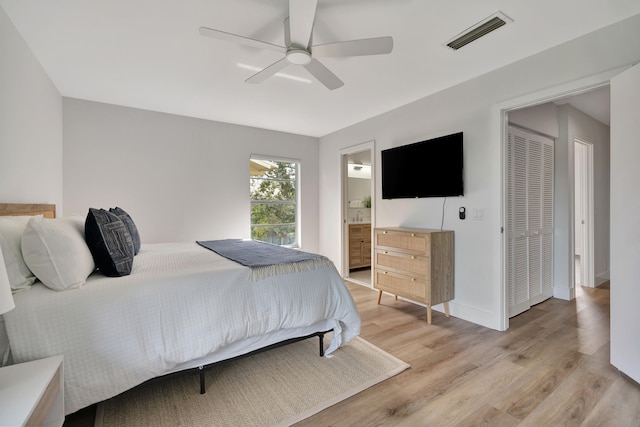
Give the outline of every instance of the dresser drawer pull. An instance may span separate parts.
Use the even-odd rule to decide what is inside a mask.
[[[411,237],[415,237],[415,233],[411,233]]]
[[[411,282],[415,282],[417,280],[415,278],[411,278]]]
[[[383,234],[387,234],[387,231],[383,231]]]
[[[382,253],[387,254],[388,254],[388,251],[385,251]]]
[[[382,273],[386,275],[387,273],[387,271],[385,271]]]
[[[411,256],[411,259],[414,260],[417,258],[415,256]]]

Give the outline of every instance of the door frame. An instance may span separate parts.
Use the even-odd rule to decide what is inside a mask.
[[[344,279],[349,278],[349,232],[348,209],[348,156],[359,152],[370,151],[371,165],[371,197],[372,201],[371,208],[371,229],[375,229],[375,211],[377,203],[375,192],[375,162],[375,139],[367,142],[357,144],[340,150],[341,174],[341,243],[342,269],[341,274]],[[373,279],[373,268],[370,283],[365,283],[356,279],[348,279],[351,281],[365,286],[372,287]]]
[[[581,247],[585,250],[581,254],[581,259],[580,268],[581,272],[582,286],[595,287],[594,248],[594,222],[595,218],[594,209],[594,145],[582,138],[576,137],[573,142],[574,154],[574,166],[576,162],[575,149],[578,144],[584,147],[586,155],[582,162],[581,169],[584,173],[583,180],[580,180],[583,184],[579,190],[575,184],[579,181],[574,178],[574,201],[576,193],[581,190],[581,198],[584,209],[584,219],[587,230],[583,230],[583,239]],[[574,219],[578,210],[574,204]],[[578,171],[574,169],[574,177],[577,176]],[[574,286],[577,285],[575,275],[574,277]],[[575,235],[573,242],[575,243]],[[573,252],[575,253],[575,245]]]
[[[499,151],[501,167],[500,196],[501,204],[501,220],[500,237],[501,253],[500,260],[501,282],[499,293],[500,330],[507,330],[509,325],[507,293],[506,286],[507,282],[506,273],[506,240],[504,230],[504,225],[507,217],[506,212],[506,153],[508,118],[508,111],[543,104],[566,96],[575,95],[593,90],[599,87],[609,85],[612,78],[631,66],[624,66],[543,90],[531,93],[495,104],[492,109],[492,133],[500,143]],[[574,229],[570,226],[569,235],[569,241],[573,242]],[[556,284],[556,272],[554,268],[554,289]],[[570,243],[570,251],[574,252],[573,243]]]

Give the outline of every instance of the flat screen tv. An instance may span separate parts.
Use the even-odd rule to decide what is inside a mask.
[[[381,153],[382,199],[416,198],[456,196],[463,196],[463,132],[453,134],[380,151]]]

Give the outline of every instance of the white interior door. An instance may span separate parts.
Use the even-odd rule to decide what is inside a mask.
[[[507,156],[507,210],[508,214],[506,223],[507,279],[507,293],[509,312],[509,317],[514,316],[530,308],[528,270],[527,223],[527,145],[526,138],[518,133],[516,129],[510,128],[508,133]]]
[[[640,210],[640,168],[638,164],[640,157],[640,120],[638,120],[640,108],[640,66],[636,65],[615,77],[611,81],[611,181],[610,218],[611,298],[610,302],[611,324],[611,363],[639,383],[640,381],[640,335],[637,330],[640,320],[640,311],[637,306],[640,299],[640,222],[637,217]]]
[[[583,203],[583,191],[584,173],[583,166],[585,153],[584,152],[584,146],[577,141],[574,141],[574,185],[575,189],[574,196],[574,205],[575,213],[574,217],[575,237],[575,242],[574,255],[579,261],[579,258],[583,253],[582,245],[584,241],[583,235],[584,231],[583,229],[585,213]],[[576,285],[580,285],[578,278],[576,278]]]
[[[553,140],[509,126],[507,149],[507,202],[506,245],[507,257],[506,274],[509,317],[517,315],[553,295],[552,279],[553,245]]]
[[[575,253],[574,258],[576,263],[575,276],[575,286],[594,287],[594,236],[593,191],[593,144],[577,139],[574,142],[574,220],[575,228],[574,239]]]

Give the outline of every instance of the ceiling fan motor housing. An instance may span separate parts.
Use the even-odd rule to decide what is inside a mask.
[[[286,57],[287,61],[292,64],[297,65],[305,65],[311,63],[311,55],[307,50],[295,47],[292,47],[287,50]]]

